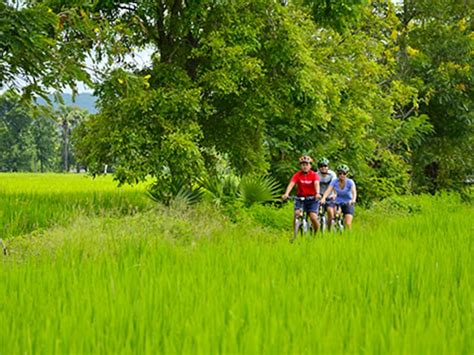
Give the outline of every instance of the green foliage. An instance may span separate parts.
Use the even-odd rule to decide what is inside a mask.
[[[308,7],[315,21],[322,25],[331,27],[339,31],[347,30],[353,24],[361,20],[361,12],[363,12],[363,6],[370,2],[367,0],[340,0],[336,1],[328,0],[296,0],[295,3],[302,3],[303,5]]]
[[[15,237],[48,228],[54,226],[67,225],[80,216],[94,216],[131,215],[141,211],[148,210],[152,207],[145,195],[145,186],[134,187],[126,186],[118,188],[110,176],[98,178],[94,180],[82,174],[50,174],[1,173],[0,178],[0,224],[1,238]]]
[[[159,183],[155,183],[148,186],[147,191],[148,196],[154,201],[158,203],[163,203],[168,206],[172,204],[184,205],[186,206],[193,205],[201,201],[203,193],[200,187],[190,187],[183,181],[179,181],[168,189],[163,189]]]
[[[202,178],[197,182],[203,191],[203,195],[204,199],[210,202],[217,207],[233,203],[237,199],[239,191],[240,178],[231,172],[226,174],[218,175],[210,175]]]
[[[474,128],[473,123],[473,98],[474,65],[472,53],[473,43],[473,8],[465,2],[427,1],[407,1],[399,15],[404,25],[399,31],[400,55],[400,72],[405,81],[416,83],[421,99],[419,111],[427,116],[432,129],[425,142],[414,147],[413,164],[414,189],[419,192],[424,191],[434,192],[440,189],[462,189],[466,187],[466,180],[471,176],[474,165],[473,158],[474,154],[473,147]]]
[[[204,199],[217,207],[226,207],[230,208],[239,203],[246,207],[267,202],[275,201],[280,196],[281,188],[278,182],[273,178],[269,176],[262,176],[248,175],[241,178],[232,173],[208,176],[199,180],[198,183],[202,191]]]
[[[204,168],[204,161],[197,143],[201,137],[200,129],[196,122],[199,105],[199,90],[180,87],[149,89],[148,79],[119,70],[112,74],[111,78],[102,85],[99,92],[100,99],[98,104],[102,111],[84,123],[78,132],[78,155],[94,174],[101,173],[105,164],[113,165],[119,182],[135,183],[146,179],[150,176],[155,178],[161,189],[169,189],[180,181],[184,181],[189,187],[201,176]]]
[[[131,33],[113,27],[109,28],[126,43],[149,43],[157,48],[150,69],[114,70],[98,88],[100,114],[94,117],[82,128],[78,147],[82,161],[96,173],[101,172],[104,164],[114,165],[118,181],[138,182],[151,175],[163,190],[174,184],[173,177],[184,175],[190,184],[213,169],[206,152],[213,149],[226,157],[239,174],[270,172],[280,183],[286,182],[293,169],[293,162],[302,152],[328,156],[334,161],[350,162],[362,191],[367,190],[367,199],[407,190],[409,149],[430,130],[426,116],[411,115],[397,117],[397,107],[410,102],[417,103],[417,91],[407,84],[393,79],[394,63],[386,60],[386,43],[392,43],[390,29],[397,21],[393,9],[375,5],[365,6],[354,3],[360,22],[347,22],[347,30],[342,34],[330,28],[320,28],[306,15],[304,7],[286,6],[261,0],[250,2],[241,0],[234,2],[211,3],[213,11],[208,11],[208,2],[191,4],[176,2],[176,7],[166,4],[137,3],[120,13],[112,12],[107,16],[113,25],[136,16],[144,25],[135,29],[143,34],[139,39]],[[374,181],[393,187],[369,191]],[[159,26],[153,27],[149,22],[155,16]],[[220,192],[214,191],[218,200]]]
[[[29,170],[34,153],[32,147],[32,143],[31,126],[33,119],[29,111],[19,103],[19,98],[11,93],[6,93],[0,97],[0,171],[22,171]]]
[[[294,171],[296,158],[304,152],[315,157],[326,156],[334,163],[348,162],[365,202],[414,189],[421,191],[461,187],[472,169],[472,25],[472,11],[466,4],[441,1],[406,1],[402,4],[376,0],[314,1],[299,0],[291,1],[246,0],[226,1],[80,1],[46,0],[29,4],[24,9],[38,14],[46,10],[45,23],[31,29],[33,33],[51,25],[51,44],[43,53],[55,55],[51,66],[38,67],[53,73],[58,60],[69,69],[49,83],[40,71],[37,76],[50,86],[77,80],[89,80],[81,66],[87,54],[110,66],[94,69],[99,83],[96,87],[100,112],[79,126],[73,140],[79,159],[95,174],[103,172],[106,165],[113,167],[118,181],[133,183],[152,177],[166,196],[182,178],[191,189],[202,176],[213,175],[216,156],[224,157],[237,175],[271,175],[282,185]],[[150,62],[139,66],[132,58],[143,48],[153,51]],[[5,5],[3,10],[22,17],[22,11]],[[63,149],[62,163],[68,169],[67,149]],[[23,22],[4,26],[20,29]],[[15,53],[9,47],[5,53]]]
[[[235,224],[211,207],[203,206],[179,210],[162,208],[122,217],[111,216],[70,218],[68,226],[60,226],[7,241],[8,255],[0,255],[0,303],[6,305],[0,313],[0,324],[9,324],[1,331],[0,348],[15,353],[82,353],[86,349],[93,353],[251,353],[319,354],[372,353],[396,354],[405,353],[469,353],[473,346],[471,318],[472,292],[472,237],[466,231],[472,223],[474,208],[459,203],[455,196],[416,196],[402,202],[422,208],[414,213],[377,214],[370,211],[363,220],[359,207],[352,232],[337,236],[327,236],[290,244],[292,211],[290,205],[281,210],[255,205],[250,208],[255,219],[247,219]],[[130,200],[111,197],[115,206],[127,206]],[[280,224],[272,225],[271,220],[280,213]],[[288,230],[283,229],[282,220],[288,224]],[[26,203],[18,211],[25,211]]]
[[[282,207],[270,205],[254,204],[245,210],[242,211],[242,213],[246,214],[253,222],[273,230],[288,231],[290,230],[294,214],[294,209],[293,204],[289,203]]]
[[[86,110],[75,107],[60,105],[58,109],[53,112],[52,114],[60,130],[61,144],[61,171],[70,172],[70,166],[76,163],[74,151],[75,151],[72,136],[73,131],[82,121],[86,120],[88,115]]]
[[[0,171],[27,171],[42,172],[63,170],[61,171],[69,171],[70,166],[75,163],[75,148],[71,138],[72,133],[80,121],[87,118],[85,111],[72,107],[60,106],[58,110],[40,109],[34,110],[22,100],[20,96],[9,90],[0,97]]]
[[[65,14],[56,13],[41,1],[24,1],[17,3],[3,0],[0,5],[0,88],[20,88],[27,101],[37,95],[42,96],[45,100],[49,101],[47,89],[52,88],[60,89],[66,86],[76,89],[76,79],[90,83],[89,76],[81,65],[85,57],[84,47],[79,50],[81,44],[75,42],[76,50],[70,48],[74,41],[62,41],[68,37],[60,35],[64,25]]]
[[[239,198],[241,199],[245,206],[249,206],[260,203],[276,201],[281,195],[281,187],[279,183],[275,179],[270,176],[245,176],[240,180],[239,191]]]

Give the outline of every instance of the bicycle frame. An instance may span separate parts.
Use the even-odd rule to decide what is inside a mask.
[[[342,233],[344,231],[345,227],[344,216],[342,212],[341,206],[343,206],[347,205],[346,203],[342,203],[340,204],[336,204],[335,207],[335,214],[331,227],[334,232],[338,232]]]
[[[311,221],[308,221],[308,214],[306,210],[303,205],[302,212],[298,217],[295,217],[294,226],[294,233],[293,238],[289,241],[292,242],[297,238],[298,234],[298,232],[302,236],[308,233],[312,233],[313,229]],[[302,202],[310,200],[314,200],[314,196],[313,198],[297,197],[292,197],[293,200],[298,200]]]
[[[323,234],[327,231],[328,227],[328,221],[326,215],[327,209],[327,205],[325,204],[320,204],[318,211],[318,219],[320,226],[321,233],[323,233]]]

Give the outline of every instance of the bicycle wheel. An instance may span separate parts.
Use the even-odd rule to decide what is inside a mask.
[[[301,222],[300,218],[296,218],[295,221],[294,230],[294,234],[291,240],[290,239],[291,244],[297,237],[300,230],[302,230],[302,220]]]
[[[340,233],[342,233],[344,230],[344,223],[342,219],[340,218],[338,218],[336,223],[337,227],[337,231]]]
[[[326,215],[325,217],[324,215],[320,217],[320,229],[322,234],[326,233],[327,229],[327,220]]]
[[[307,222],[306,218],[303,218],[302,223],[301,221],[300,233],[302,238],[304,235],[304,234],[308,233],[309,228],[308,225],[308,220]]]
[[[339,228],[341,233],[343,232],[345,228],[344,222],[341,218],[340,223],[340,224]]]

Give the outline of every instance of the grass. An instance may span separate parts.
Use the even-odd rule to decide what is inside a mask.
[[[144,184],[135,187],[125,186],[119,188],[110,176],[100,177],[93,179],[83,174],[8,174],[2,173],[0,178],[0,235],[5,239],[55,225],[63,225],[69,223],[78,215],[131,214],[150,208],[150,202],[144,194]]]
[[[131,215],[79,215],[69,225],[59,225],[41,232],[14,238],[9,241],[11,254],[0,259],[0,353],[312,353],[473,354],[472,206],[462,204],[453,196],[421,197],[385,201],[371,211],[357,210],[353,233],[288,244],[288,230],[270,227],[272,221],[263,218],[262,207],[240,213],[239,223],[233,223],[210,207],[202,206],[190,209],[178,205],[168,209],[158,207]],[[270,218],[291,218],[291,205],[279,210],[269,209]]]

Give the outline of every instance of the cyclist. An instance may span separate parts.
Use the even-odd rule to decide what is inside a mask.
[[[322,196],[329,186],[331,182],[337,178],[335,172],[329,169],[329,159],[323,157],[318,160],[318,169],[317,173],[320,178],[320,192]],[[331,226],[331,222],[334,218],[334,210],[336,194],[335,195],[334,190],[328,197],[326,201],[325,208],[327,212],[328,216],[328,228],[332,227]]]
[[[340,205],[342,212],[344,216],[344,222],[348,229],[351,229],[351,225],[354,213],[354,205],[356,201],[357,196],[357,192],[355,182],[351,179],[347,177],[349,171],[349,167],[344,164],[340,164],[336,169],[338,178],[332,181],[321,199],[321,203],[325,203],[329,195],[334,191],[336,192],[336,197],[335,201],[336,205]]]
[[[301,214],[304,209],[308,214],[311,220],[314,232],[319,229],[319,223],[317,217],[320,196],[319,176],[311,169],[312,157],[306,155],[299,157],[299,162],[302,169],[293,175],[284,195],[282,196],[283,200],[288,199],[289,194],[295,185],[297,185],[297,196],[307,198],[304,200],[295,200],[295,212],[294,225],[296,220]]]

